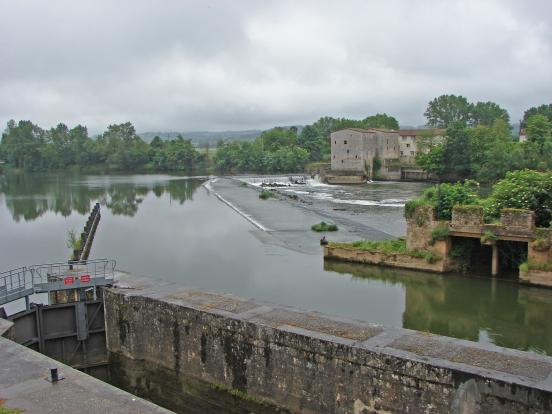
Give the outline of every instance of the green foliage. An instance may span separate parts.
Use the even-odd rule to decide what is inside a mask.
[[[320,232],[337,231],[338,229],[337,225],[333,224],[329,224],[322,221],[321,223],[315,224],[311,226],[311,230],[318,232]]]
[[[497,240],[498,238],[496,234],[489,230],[485,230],[483,234],[480,239],[480,243],[483,244],[488,244],[493,242]]]
[[[436,128],[446,128],[457,122],[466,125],[470,118],[470,105],[466,98],[462,96],[450,95],[442,95],[430,101],[424,114],[427,119],[427,125]]]
[[[18,414],[23,413],[23,410],[19,409],[10,408],[2,406],[0,406],[0,414]]]
[[[521,170],[507,173],[506,177],[494,185],[486,207],[488,217],[499,218],[501,209],[512,208],[533,210],[536,215],[536,225],[539,227],[549,227],[552,218],[551,214],[552,208],[552,172],[541,172],[529,170]]]
[[[66,246],[70,249],[71,249],[71,253],[75,250],[80,250],[81,246],[81,241],[80,237],[78,237],[74,229],[69,229],[67,232]]]
[[[551,123],[552,121],[552,104],[544,104],[537,107],[532,107],[526,111],[525,111],[523,119],[521,126],[526,127],[527,122],[528,118],[534,115],[544,115]]]
[[[526,272],[531,270],[535,270],[548,272],[552,271],[552,263],[533,263],[529,261],[522,263],[519,267],[520,271],[522,271]]]
[[[356,249],[377,252],[392,254],[393,253],[407,253],[406,242],[404,239],[400,238],[401,239],[385,240],[379,241],[363,240],[352,242],[350,245]]]
[[[444,165],[443,174],[454,179],[463,179],[470,176],[471,170],[469,144],[469,136],[466,127],[459,122],[454,122],[447,130],[447,139],[444,147],[443,158]]]
[[[430,242],[432,245],[437,241],[446,239],[450,234],[450,230],[449,226],[444,224],[440,224],[431,231],[431,238]]]
[[[550,142],[552,138],[552,121],[548,120],[547,116],[541,115],[532,115],[527,119],[526,124],[526,132],[528,141],[531,143],[537,144],[540,149],[542,154],[544,145]]]
[[[334,242],[330,243],[330,247],[339,247],[350,248],[377,253],[381,253],[390,255],[395,254],[405,254],[411,257],[424,259],[429,263],[433,263],[438,260],[443,259],[440,256],[430,251],[422,250],[408,251],[406,247],[406,242],[404,238],[398,238],[400,239],[378,241],[366,240],[362,240],[349,243],[336,243]]]
[[[415,213],[416,213],[417,208],[423,205],[431,205],[426,199],[422,198],[416,198],[406,202],[405,207],[405,213],[404,211],[405,218],[409,219],[413,218]]]
[[[267,190],[263,189],[259,194],[259,198],[263,200],[266,200],[275,196],[274,192],[270,190]]]
[[[417,202],[429,204],[435,207],[437,211],[437,218],[440,220],[450,220],[452,217],[452,208],[457,205],[479,204],[479,199],[478,195],[479,189],[479,184],[472,180],[467,180],[462,183],[458,182],[453,184],[445,183],[431,187],[425,190],[421,197],[421,200]]]
[[[377,175],[381,169],[382,165],[382,163],[381,159],[377,156],[373,158],[372,172],[373,171],[375,176],[376,175]]]
[[[487,101],[489,102],[479,102],[471,105],[470,124],[475,126],[476,125],[484,125],[491,126],[497,119],[501,120],[507,124],[509,123],[510,119],[508,112],[503,108],[493,102]]]
[[[8,122],[0,147],[0,151],[11,166],[31,171],[58,170],[73,167],[77,169],[86,169],[92,166],[99,166],[105,169],[124,171],[134,171],[146,169],[158,171],[178,170],[191,171],[196,167],[205,167],[206,156],[197,152],[189,140],[185,140],[181,136],[174,140],[164,142],[157,136],[149,146],[137,135],[133,125],[129,122],[111,125],[102,135],[95,139],[89,137],[86,127],[78,125],[72,129],[61,123],[49,130],[44,130],[28,121],[21,121],[17,124],[13,120]]]

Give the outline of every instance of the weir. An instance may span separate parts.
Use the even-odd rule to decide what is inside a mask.
[[[187,288],[177,284],[141,278],[116,271],[112,287],[104,287],[98,302],[85,304],[91,325],[88,333],[105,339],[109,369],[109,381],[118,387],[180,413],[372,413],[480,413],[511,412],[528,413],[549,412],[552,407],[552,358],[535,354],[397,328],[393,328],[225,295]],[[41,318],[48,326],[50,317],[65,326],[79,316],[78,304],[63,304],[21,315],[30,319]],[[43,352],[53,348],[64,350],[63,335],[46,337],[40,349],[40,340],[32,339],[27,344]],[[24,337],[29,322],[17,325],[8,336],[19,341]],[[96,318],[102,305],[105,319],[105,332]],[[66,363],[75,363],[61,354],[51,355]],[[68,336],[79,341],[79,327]],[[6,347],[0,347],[0,358],[5,359]],[[19,355],[10,348],[10,358],[17,359]]]

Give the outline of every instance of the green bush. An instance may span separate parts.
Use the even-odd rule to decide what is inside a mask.
[[[264,189],[260,192],[259,197],[260,199],[265,200],[266,200],[272,197],[276,197],[275,196],[274,192],[269,190],[264,190]]]
[[[440,220],[450,220],[452,217],[452,210],[455,205],[475,205],[480,203],[479,196],[479,184],[475,181],[471,180],[467,180],[462,183],[458,182],[453,184],[445,183],[433,186],[427,189],[422,193],[421,197],[408,201],[405,206],[405,218],[412,218],[415,212],[417,207],[424,205],[432,205],[437,211],[437,218]]]
[[[522,170],[507,173],[505,178],[494,185],[490,196],[486,205],[486,216],[490,218],[498,218],[502,209],[508,208],[523,209],[528,209],[534,211],[536,216],[536,225],[539,227],[550,227],[552,204],[552,172],[541,172],[530,170]]]
[[[338,229],[337,225],[333,224],[329,224],[322,221],[321,223],[315,224],[311,226],[311,230],[318,232],[337,231]]]
[[[430,243],[433,245],[437,240],[443,240],[450,235],[450,230],[449,226],[444,224],[440,224],[440,225],[434,228],[431,233],[431,239]]]
[[[493,232],[489,230],[485,230],[483,234],[480,239],[481,244],[488,244],[488,243],[496,241],[498,238]]]

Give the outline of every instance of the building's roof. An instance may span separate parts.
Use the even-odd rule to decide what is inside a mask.
[[[361,128],[349,127],[350,128],[345,128],[341,130],[340,131],[347,130],[350,130],[363,133],[372,133],[377,131],[381,132],[390,133],[395,133],[398,131],[379,128],[371,128],[365,129]],[[336,131],[334,132],[340,132]]]
[[[433,129],[427,128],[425,129],[404,129],[398,130],[398,134],[402,136],[417,136],[427,132],[432,133],[435,135],[444,135],[446,131],[445,129]]]

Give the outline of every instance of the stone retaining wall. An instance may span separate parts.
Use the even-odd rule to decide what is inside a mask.
[[[126,389],[137,390],[155,401],[159,395],[166,401],[176,403],[186,394],[194,397],[182,411],[187,413],[206,412],[199,403],[206,390],[194,384],[210,384],[210,389],[230,389],[233,396],[261,407],[278,406],[271,412],[315,413],[494,413],[498,412],[543,413],[552,410],[552,358],[481,344],[339,318],[212,293],[183,288],[173,284],[139,281],[133,289],[111,289],[104,294],[108,345],[120,384]],[[245,412],[210,406],[210,412]],[[121,284],[129,284],[130,277]]]
[[[324,258],[329,259],[345,261],[378,265],[424,271],[437,272],[441,273],[450,270],[448,264],[445,260],[438,260],[432,263],[422,258],[413,257],[407,254],[389,254],[356,249],[352,248],[326,246],[324,249]]]

